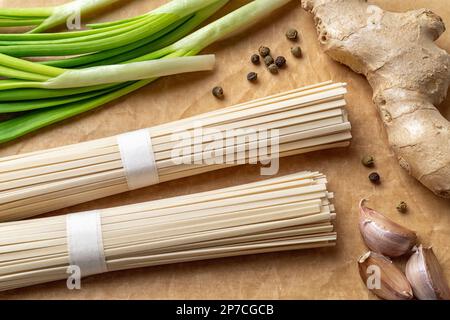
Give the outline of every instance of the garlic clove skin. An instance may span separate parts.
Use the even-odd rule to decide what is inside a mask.
[[[370,251],[360,257],[358,262],[360,275],[368,289],[381,299],[388,300],[410,300],[414,298],[412,288],[404,274],[389,258],[377,253]]]
[[[421,244],[409,259],[406,266],[406,275],[412,287],[416,297],[421,300],[450,300],[450,290],[440,265],[431,247],[429,248],[424,248]]]
[[[382,214],[364,205],[365,199],[362,199],[359,206],[360,210],[360,218],[359,227],[363,238],[368,248],[373,251],[389,257],[399,257],[409,252],[413,248],[417,241],[417,237],[416,233],[394,222]]]

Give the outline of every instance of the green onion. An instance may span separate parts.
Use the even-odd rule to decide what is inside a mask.
[[[45,102],[50,104],[50,99],[61,94],[68,103],[54,107],[48,106],[44,109],[36,110],[0,123],[0,143],[12,140],[33,131],[98,107],[134,91],[156,80],[155,78],[131,82],[127,82],[117,85],[106,85],[94,87],[73,89],[47,90],[46,93],[55,92],[54,96],[48,95]],[[171,45],[133,59],[127,62],[135,62],[195,55],[212,43],[223,39],[252,25],[278,8],[291,1],[289,0],[256,0],[231,13]],[[18,101],[24,92],[21,90],[0,92],[0,100],[7,101]],[[42,91],[31,91],[43,89],[26,89],[29,98],[33,96],[43,98]],[[219,7],[228,1],[223,0],[216,3]],[[28,99],[25,103],[30,104],[32,100]]]
[[[30,31],[30,33],[38,33],[63,24],[73,15],[79,13],[80,15],[89,14],[103,8],[119,0],[78,0],[60,6],[43,8],[0,8],[0,27],[36,26],[36,28]]]
[[[21,87],[34,88],[60,89],[93,86],[105,84],[126,82],[183,73],[212,70],[215,62],[215,55],[203,55],[195,57],[182,57],[165,60],[154,60],[115,65],[100,66],[76,70],[68,70],[56,77],[40,82],[24,82]]]
[[[118,54],[107,59],[97,61],[101,56],[96,57],[93,59],[87,56],[82,56],[76,61],[80,63],[95,61],[82,67],[87,67],[120,63],[132,62],[134,58],[142,56],[152,50],[157,50],[175,42],[191,32],[196,27],[210,16],[219,10],[229,0],[217,0],[215,4],[199,11],[192,17],[187,20],[181,25],[170,32],[150,43],[142,46],[127,53]],[[8,103],[0,103],[0,113],[30,110],[32,99],[43,99],[90,93],[90,92],[109,88],[102,85],[76,89],[49,90],[47,89],[10,89],[13,88],[26,88],[27,86],[40,87],[25,81],[11,80],[0,80],[0,87],[4,90],[0,90],[0,101]],[[27,80],[46,81],[53,77],[59,76],[67,70],[39,64],[16,58],[0,54],[0,63],[6,67],[2,70],[0,67],[0,74],[6,75],[5,71],[16,72],[12,78]],[[14,101],[19,101],[24,99],[29,100],[23,110],[16,104],[12,105],[7,102]],[[20,70],[28,70],[30,73],[25,78]],[[164,50],[157,52],[160,58],[165,55]],[[48,106],[55,106],[55,101],[51,100]],[[40,107],[45,107],[45,103],[42,102],[36,105]],[[13,68],[10,70],[5,68],[7,67]],[[154,59],[159,58],[155,55]],[[84,58],[88,58],[87,60],[83,61]],[[169,53],[169,49],[165,49]]]
[[[77,101],[81,101],[119,89],[125,85],[107,86],[103,85],[99,86],[61,90],[39,89],[14,89],[0,92],[0,109],[0,113],[5,113],[27,111],[42,108],[52,107]],[[92,66],[123,62],[142,55],[149,52],[149,47],[157,50],[175,42],[191,32],[195,28],[222,7],[229,0],[223,0],[213,5],[198,12],[171,32],[155,41],[136,49],[133,48],[131,52],[117,55],[103,60],[99,60],[85,66],[89,67]],[[77,62],[81,63],[84,61],[75,58]],[[66,62],[71,59],[61,61]],[[87,60],[92,62],[92,59]]]

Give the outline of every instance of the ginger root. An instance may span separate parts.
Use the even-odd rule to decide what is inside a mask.
[[[440,197],[450,198],[450,124],[439,112],[436,108],[446,97],[450,79],[450,55],[434,43],[445,30],[445,25],[440,17],[428,10],[423,9],[401,13],[388,12],[363,0],[303,0],[302,6],[314,15],[320,41],[326,53],[335,60],[366,76],[374,92],[373,100],[377,107],[387,130],[390,145],[395,152],[402,167]]]

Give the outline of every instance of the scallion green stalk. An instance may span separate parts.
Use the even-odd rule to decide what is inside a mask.
[[[51,15],[46,19],[38,26],[29,33],[38,33],[43,32],[54,27],[64,24],[72,15],[76,14],[80,14],[80,16],[91,14],[91,13],[104,8],[119,0],[77,0],[66,4],[55,7]]]
[[[118,1],[119,0],[76,0],[60,6],[41,8],[0,8],[0,27],[37,26],[29,33],[35,33],[42,32],[54,27],[62,25],[74,14],[86,15],[98,10],[102,9]]]
[[[183,73],[212,70],[215,62],[215,55],[203,55],[195,57],[181,57],[168,60],[154,60],[135,62],[124,64],[101,66],[75,70],[68,70],[55,77],[39,81],[6,82],[1,88],[5,89],[30,88],[59,89],[88,87],[106,84],[114,84],[131,81],[140,80]]]

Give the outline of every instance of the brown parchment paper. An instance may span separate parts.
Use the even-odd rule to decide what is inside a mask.
[[[116,272],[84,279],[80,291],[68,291],[64,281],[21,289],[0,294],[0,299],[338,299],[375,299],[364,287],[357,270],[357,258],[366,251],[357,227],[358,201],[363,197],[370,198],[370,205],[419,233],[422,243],[433,246],[449,280],[450,278],[450,201],[437,198],[400,168],[393,154],[388,148],[383,126],[371,101],[371,89],[364,78],[353,73],[347,68],[332,61],[320,50],[311,16],[301,9],[299,0],[293,0],[289,5],[274,13],[270,18],[244,33],[208,48],[205,52],[217,54],[217,67],[214,72],[174,76],[160,80],[130,95],[94,111],[43,130],[12,143],[0,147],[0,156],[29,152],[108,136],[171,121],[302,86],[328,80],[347,82],[349,86],[348,107],[354,138],[351,148],[330,150],[281,159],[279,176],[303,170],[318,170],[329,176],[329,190],[336,192],[338,244],[336,248],[268,254],[180,264]],[[80,205],[53,213],[58,214],[115,206],[193,193],[251,182],[262,179],[256,166],[241,166],[184,179]],[[372,2],[392,11],[427,7],[435,11],[450,25],[450,0],[373,0]],[[131,0],[115,6],[94,20],[104,21],[138,15],[166,2],[166,0]],[[271,47],[275,55],[286,55],[289,67],[274,77],[262,66],[254,67],[248,59],[263,44]],[[285,39],[284,34],[289,27],[297,28],[301,34],[300,44],[305,52],[304,59],[294,59],[290,54],[291,43]],[[377,162],[376,169],[382,176],[382,184],[374,187],[367,179],[370,170],[359,164],[364,154],[374,154]],[[39,6],[59,4],[64,0],[5,0],[0,2],[4,6]],[[220,102],[211,96],[210,89],[220,84],[226,92],[226,99]],[[401,199],[409,204],[409,213],[402,215],[394,209]],[[450,32],[446,32],[437,43],[450,52]],[[246,74],[250,71],[259,72],[259,82],[255,85],[246,81]],[[233,0],[219,14],[224,13],[245,2],[241,0]],[[450,116],[450,98],[441,107],[446,117]]]

